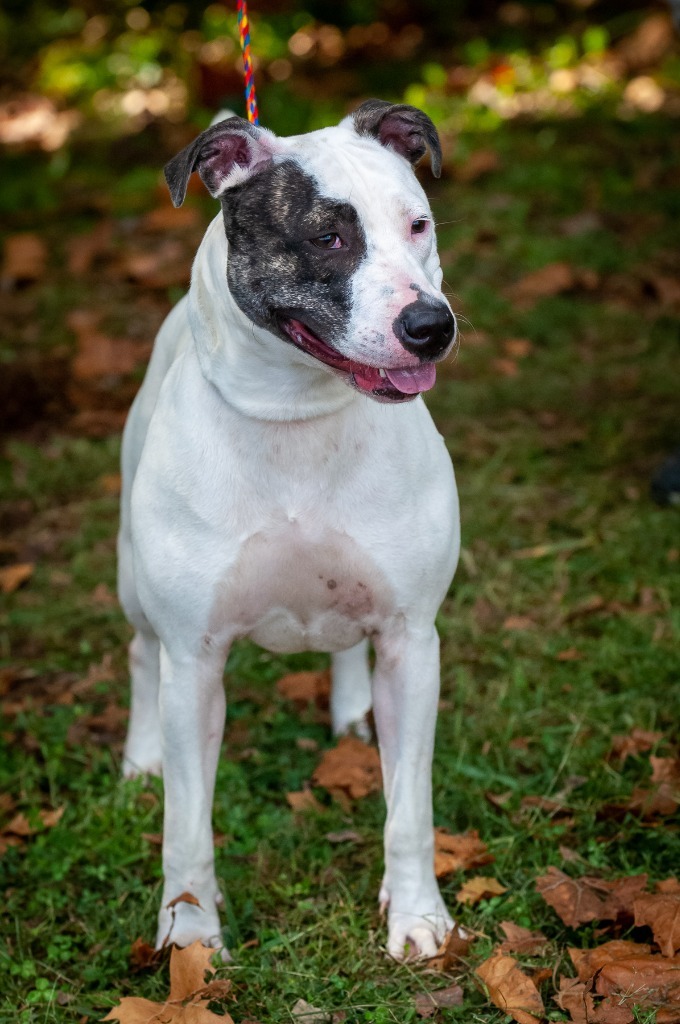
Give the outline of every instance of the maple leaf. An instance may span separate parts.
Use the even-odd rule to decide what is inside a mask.
[[[501,954],[495,954],[479,966],[475,973],[485,984],[489,997],[493,1003],[520,1024],[537,1024],[545,1015],[544,1003],[534,981],[521,970],[514,958]]]
[[[573,1024],[633,1024],[634,1016],[631,1010],[626,1007],[609,1001],[596,1007],[594,998],[587,984],[576,979],[561,977],[559,992],[554,996],[555,1001],[560,1008],[569,1013]]]
[[[634,900],[635,926],[647,925],[651,928],[656,942],[664,956],[673,957],[674,953],[680,949],[680,892],[663,892],[655,894],[641,894]]]
[[[452,834],[443,828],[435,828],[434,832],[435,846],[435,874],[439,878],[458,870],[466,870],[493,862],[495,858],[488,851],[487,845],[479,839],[479,834],[475,829],[462,834]]]
[[[539,955],[543,953],[548,943],[546,936],[540,932],[534,932],[511,921],[502,921],[499,926],[506,937],[498,948],[498,952],[505,953],[515,953],[528,956]]]
[[[458,902],[465,904],[473,905],[481,900],[505,893],[508,889],[503,886],[493,877],[476,876],[466,881],[462,887],[456,895]]]
[[[334,795],[343,794],[353,799],[361,798],[382,788],[382,781],[380,761],[378,750],[354,736],[345,736],[340,738],[336,747],[325,752],[312,777],[313,783],[326,789]]]
[[[168,999],[163,1004],[139,997],[125,997],[104,1017],[104,1021],[117,1020],[122,1024],[221,1024],[234,1024],[233,1019],[228,1013],[220,1016],[208,1010],[210,1000],[224,999],[230,991],[231,981],[218,979],[205,982],[206,973],[215,974],[215,969],[211,964],[211,959],[215,952],[197,941],[183,949],[173,947],[170,959],[170,991]]]

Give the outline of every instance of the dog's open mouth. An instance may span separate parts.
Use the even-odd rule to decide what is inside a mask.
[[[396,402],[413,400],[419,394],[432,388],[436,378],[436,368],[434,363],[428,362],[404,368],[380,368],[357,362],[340,354],[320,339],[307,327],[297,319],[281,320],[280,327],[295,345],[310,355],[332,368],[349,376],[349,382],[361,392],[379,400]]]

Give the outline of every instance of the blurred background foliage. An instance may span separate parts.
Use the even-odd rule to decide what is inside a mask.
[[[313,129],[341,117],[352,103],[371,95],[418,104],[432,114],[444,134],[493,131],[507,118],[542,116],[572,117],[601,106],[620,117],[660,111],[676,112],[680,101],[680,62],[668,5],[630,0],[505,0],[348,0],[252,0],[249,10],[262,122],[283,135]],[[189,121],[202,127],[216,108],[226,105],[243,114],[241,62],[234,4],[121,0],[70,0],[5,0],[0,15],[0,139],[13,153],[33,148],[57,156],[48,166],[55,179],[67,173],[69,148],[73,142],[128,137],[152,125],[161,133]]]

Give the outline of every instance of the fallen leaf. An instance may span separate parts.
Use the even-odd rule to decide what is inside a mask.
[[[556,654],[556,660],[564,662],[580,660],[583,658],[583,654],[575,647],[571,647],[561,651]]]
[[[621,940],[613,940],[591,949],[568,948],[568,953],[577,971],[578,979],[583,982],[587,981],[606,964],[614,960],[647,955],[651,953],[651,946],[644,944]]]
[[[207,948],[197,941],[182,950],[173,946],[170,957],[170,993],[167,1001],[160,1003],[137,997],[124,997],[102,1020],[118,1020],[122,1024],[220,1024],[235,1024],[230,1014],[217,1015],[207,1008],[211,1000],[223,999],[230,993],[231,981],[224,979],[205,980],[206,973],[215,974],[215,968],[210,964],[216,950]]]
[[[673,957],[674,953],[680,949],[680,892],[663,892],[655,894],[640,894],[634,902],[635,927],[646,926],[651,928],[655,939],[664,957]]]
[[[382,781],[380,761],[378,750],[354,736],[345,736],[340,738],[336,747],[325,752],[312,777],[313,783],[326,789],[332,793],[340,792],[353,799],[362,798],[371,793],[381,791]]]
[[[475,829],[462,834],[453,835],[443,828],[435,828],[434,832],[435,848],[435,874],[439,878],[458,870],[467,870],[493,862],[494,856],[488,852],[487,845],[479,839],[479,834]]]
[[[658,1010],[657,1021],[678,1021],[680,1017],[680,957],[668,958],[651,955],[616,960],[604,965],[594,978],[594,989],[598,995],[614,997],[618,1003],[632,1008],[637,1005],[646,1008]]]
[[[194,895],[189,892],[185,891],[170,901],[166,905],[166,909],[172,909],[181,902],[200,907],[200,902]]]
[[[509,378],[514,378],[518,376],[519,372],[519,368],[516,362],[512,358],[498,357],[491,360],[491,365],[492,369],[502,376]]]
[[[72,237],[67,244],[67,268],[70,274],[78,278],[82,277],[91,270],[96,260],[106,255],[110,249],[113,233],[113,221],[102,219],[97,224],[90,232]]]
[[[660,757],[650,756],[650,764],[652,768],[651,782],[656,783],[665,783],[674,784],[680,787],[680,758],[674,757]]]
[[[462,1005],[464,997],[463,989],[457,984],[434,991],[418,993],[414,998],[414,1002],[417,1015],[422,1018],[428,1018],[434,1016],[438,1008],[447,1008]]]
[[[594,998],[587,984],[572,978],[560,977],[560,990],[554,997],[555,1001],[560,1008],[569,1013],[573,1024],[633,1024],[634,1018],[633,1013],[625,1007],[610,1003],[596,1007]]]
[[[485,983],[491,1002],[520,1024],[536,1024],[546,1015],[542,998],[533,980],[521,970],[514,958],[497,953],[479,966],[475,973]]]
[[[330,671],[304,671],[287,674],[277,681],[276,688],[280,696],[303,708],[309,704],[314,704],[323,709],[328,709],[331,685]]]
[[[635,788],[625,809],[637,815],[644,819],[648,820],[657,816],[666,816],[674,814],[680,803],[680,789],[677,784],[671,784],[667,782],[663,782],[651,789],[640,787]]]
[[[157,966],[165,960],[168,955],[168,949],[157,949],[149,944],[139,937],[132,944],[130,951],[130,962],[133,969],[139,971],[149,969]]]
[[[477,180],[481,177],[498,169],[500,165],[500,160],[497,151],[489,148],[483,148],[474,151],[468,156],[464,163],[457,164],[454,169],[456,178],[463,183],[468,184]]]
[[[299,998],[291,1009],[291,1015],[295,1018],[299,1018],[302,1024],[332,1024],[332,1014],[314,1007],[302,998]]]
[[[649,751],[663,738],[663,734],[634,727],[628,735],[617,734],[612,737],[609,757],[619,759],[622,765],[629,756],[635,756]]]
[[[554,262],[524,276],[508,289],[508,294],[510,298],[519,303],[526,303],[535,301],[541,298],[554,296],[573,289],[578,283],[576,274],[572,266],[564,262]]]
[[[19,563],[0,568],[0,590],[5,594],[9,594],[14,592],[26,582],[32,575],[35,567],[33,563]]]
[[[474,937],[467,932],[463,933],[457,925],[448,933],[438,950],[436,955],[428,960],[427,965],[430,970],[448,973],[456,966],[460,967],[467,957]]]
[[[595,920],[615,920],[620,917],[632,917],[635,897],[644,889],[648,877],[644,875],[627,877],[613,882],[587,876],[573,879],[552,865],[545,875],[536,879],[537,890],[567,926],[574,927]]]
[[[522,359],[527,357],[533,350],[533,345],[530,340],[523,338],[513,338],[503,341],[503,348],[507,356],[514,359]]]
[[[314,795],[311,789],[307,789],[297,792],[290,792],[286,793],[286,799],[292,810],[296,813],[300,813],[312,811],[318,813],[324,810],[323,806]]]
[[[47,248],[44,242],[37,234],[27,232],[8,236],[5,241],[3,265],[0,274],[2,281],[8,284],[13,285],[20,283],[31,283],[43,277],[46,269],[47,255]]]
[[[505,935],[505,939],[498,948],[498,952],[505,953],[515,953],[528,956],[540,955],[544,952],[549,940],[542,932],[534,932],[511,921],[502,921],[499,926]]]
[[[506,618],[502,625],[502,629],[509,631],[522,631],[529,630],[537,626],[536,620],[526,615],[514,615]]]
[[[507,891],[507,887],[502,886],[496,879],[492,877],[476,876],[466,881],[456,895],[458,902],[465,904],[474,905],[482,899],[490,898],[497,895],[501,895]]]
[[[655,885],[655,890],[659,893],[680,893],[680,881],[674,877],[659,881]]]

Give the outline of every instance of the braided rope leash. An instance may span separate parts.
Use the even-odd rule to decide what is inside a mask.
[[[246,107],[248,121],[259,126],[259,120],[250,47],[250,28],[247,10],[247,0],[237,0],[237,16],[240,41],[243,59]]]

